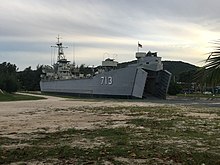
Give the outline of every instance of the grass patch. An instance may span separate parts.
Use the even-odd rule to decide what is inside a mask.
[[[14,139],[6,137],[0,137],[0,145],[5,145],[18,144],[19,142],[19,140],[18,139]]]
[[[171,127],[173,127],[174,123],[174,120],[156,120],[152,118],[147,119],[141,118],[137,118],[136,119],[132,119],[126,123],[129,124],[133,124],[137,126],[137,127],[141,126],[144,127],[148,127],[152,129],[157,129],[162,130],[167,129]]]
[[[0,93],[0,101],[14,101],[29,100],[36,100],[44,99],[46,98],[42,97],[26,95],[18,94],[12,93],[14,94],[4,93],[5,94]]]

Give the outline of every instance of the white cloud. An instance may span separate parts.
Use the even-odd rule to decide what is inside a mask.
[[[149,51],[147,50],[157,51],[164,59],[179,60],[183,60],[195,64],[197,64],[205,58],[203,54],[210,50],[208,43],[219,38],[219,27],[220,3],[216,0],[193,0],[178,1],[174,0],[139,0],[135,1],[131,0],[113,0],[109,1],[101,0],[37,0],[16,0],[2,1],[0,7],[0,18],[1,22],[0,27],[0,62],[6,61],[13,62],[21,69],[33,65],[50,63],[50,46],[56,42],[56,37],[59,33],[62,37],[62,41],[68,45],[75,43],[76,53],[76,60],[87,65],[99,65],[104,53],[117,54],[117,58],[120,62],[134,59],[134,53],[136,50],[137,42],[139,41],[144,45],[142,50]],[[71,49],[66,52],[67,55],[72,54]]]

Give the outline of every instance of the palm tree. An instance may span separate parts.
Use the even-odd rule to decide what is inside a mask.
[[[205,70],[204,74],[206,82],[210,84],[211,85],[220,85],[220,46],[217,46],[215,50],[212,52],[210,54],[206,61],[206,65],[204,67],[204,72]],[[218,42],[215,42],[215,44],[220,45],[220,41],[216,41]]]
[[[214,88],[216,85],[220,85],[220,45],[220,40],[213,43],[216,45],[217,45],[214,51],[207,54],[209,54],[209,55],[207,59],[205,61],[206,64],[197,71],[195,75],[195,81],[199,84],[200,88],[201,91],[203,89],[201,88],[206,88],[206,86],[212,87],[213,92],[214,92]]]

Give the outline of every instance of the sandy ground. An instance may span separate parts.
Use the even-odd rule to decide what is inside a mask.
[[[81,109],[88,109],[91,107],[99,107],[103,106],[107,107],[116,106],[165,106],[163,105],[173,106],[180,105],[178,106],[195,104],[196,105],[215,106],[220,107],[220,101],[207,101],[201,100],[197,101],[193,100],[188,101],[184,100],[176,100],[172,99],[164,100],[125,100],[103,99],[71,99],[63,98],[48,96],[43,96],[48,99],[40,100],[26,101],[4,102],[0,102],[0,135],[12,135],[18,133],[27,133],[45,130],[53,131],[65,128],[73,127],[78,128],[90,128],[94,122],[99,123],[106,121],[109,118],[115,118],[123,120],[123,116],[106,116],[98,115],[89,111],[84,111]]]
[[[155,106],[167,104],[163,102],[159,103],[149,102],[139,101],[135,101],[127,100],[129,101],[119,100],[106,99],[104,100],[100,99],[94,100],[96,99],[70,99],[57,97],[51,96],[42,96],[48,99],[42,100],[24,101],[4,102],[0,102],[0,112],[1,116],[4,115],[15,115],[22,112],[29,112],[39,110],[52,109],[56,108],[67,109],[71,107],[92,106],[92,107],[103,106]],[[28,95],[33,95],[35,94],[25,94]],[[40,95],[35,95],[37,96],[39,96]]]
[[[94,122],[100,122],[108,120],[108,116],[103,116],[97,115],[88,111],[83,111],[77,108],[81,107],[81,109],[89,109],[90,107],[94,107],[109,106],[107,107],[116,106],[154,106],[165,105],[162,103],[157,103],[134,101],[124,101],[108,99],[104,100],[100,99],[69,99],[57,97],[49,96],[43,96],[47,98],[47,99],[42,100],[24,101],[4,102],[0,102],[0,135],[11,135],[19,133],[28,133],[45,130],[53,131],[57,130],[71,127],[80,128],[90,128]],[[115,118],[119,118],[124,119],[116,115]]]

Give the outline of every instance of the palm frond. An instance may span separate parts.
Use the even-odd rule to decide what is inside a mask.
[[[207,82],[205,83],[210,83],[214,85],[214,84],[217,85],[215,84],[220,84],[220,45],[219,47],[220,43],[220,40],[217,41],[213,43],[218,45],[218,47],[212,52],[210,52],[208,57],[205,62],[206,62],[205,66],[202,68],[204,68],[203,73],[203,79]]]

